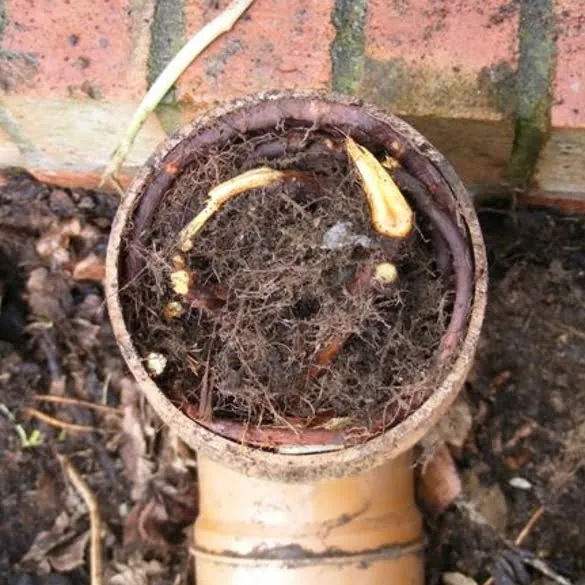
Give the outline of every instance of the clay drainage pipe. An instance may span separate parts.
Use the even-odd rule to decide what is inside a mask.
[[[421,517],[415,505],[411,449],[446,411],[462,386],[472,362],[485,309],[487,276],[485,251],[476,215],[461,181],[445,158],[404,121],[351,98],[305,92],[263,94],[225,105],[202,116],[161,146],[137,175],[120,206],[113,225],[107,257],[106,297],[115,335],[125,359],[154,410],[198,453],[199,515],[195,525],[193,551],[199,585],[347,583],[397,585],[424,583]],[[450,320],[439,353],[445,372],[431,391],[414,397],[409,411],[393,411],[394,426],[381,418],[368,437],[359,439],[333,430],[308,445],[294,431],[263,449],[271,433],[256,426],[256,436],[241,425],[193,419],[161,390],[136,349],[120,295],[122,288],[144,268],[144,259],[133,244],[147,233],[160,205],[181,172],[210,151],[216,152],[240,137],[267,134],[284,125],[299,129],[297,147],[302,148],[303,134],[308,128],[348,137],[378,153],[385,152],[393,161],[395,182],[433,226],[438,262],[453,271],[454,293]],[[263,142],[261,158],[265,162],[295,148],[295,134],[288,144]],[[332,146],[325,139],[315,149]]]

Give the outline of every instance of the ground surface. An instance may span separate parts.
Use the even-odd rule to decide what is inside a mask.
[[[193,455],[166,431],[144,404],[117,351],[103,307],[102,272],[107,234],[117,201],[107,196],[50,189],[24,178],[14,178],[0,190],[0,279],[2,298],[0,340],[0,582],[22,585],[88,583],[85,543],[89,523],[81,500],[65,481],[55,453],[68,453],[98,498],[107,529],[104,541],[104,570],[109,584],[190,584],[184,530],[195,516],[195,464]],[[580,488],[585,478],[585,301],[585,220],[533,209],[490,208],[480,212],[489,252],[491,284],[489,309],[476,365],[464,393],[465,406],[473,415],[473,425],[462,446],[452,450],[465,493],[438,518],[427,515],[429,582],[439,582],[441,571],[457,571],[481,580],[535,511],[544,504],[545,513],[524,542],[523,548],[540,556],[575,582],[585,577],[585,492]],[[62,432],[26,408],[32,408],[71,423],[99,428],[97,432]],[[39,395],[64,396],[112,407],[101,411],[77,405],[38,401]],[[15,424],[35,443],[34,429],[42,433],[39,445],[25,448]]]

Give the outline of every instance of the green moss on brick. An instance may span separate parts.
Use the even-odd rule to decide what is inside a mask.
[[[360,96],[381,106],[390,108],[396,113],[406,115],[433,115],[442,116],[457,113],[456,117],[465,117],[468,112],[493,108],[494,94],[493,84],[479,86],[476,77],[451,70],[438,71],[434,67],[414,66],[399,58],[384,60],[377,60],[366,56],[362,82],[358,92]],[[503,105],[507,98],[499,97]]]
[[[148,85],[152,84],[168,63],[182,47],[185,41],[184,37],[185,33],[184,11],[183,0],[157,0],[154,17],[151,29],[151,40],[148,64]]]
[[[333,82],[333,89],[340,92],[351,94],[355,94],[359,86],[362,76],[364,64],[365,31],[367,11],[367,0],[336,0],[332,19],[336,30],[336,36],[332,46]]]

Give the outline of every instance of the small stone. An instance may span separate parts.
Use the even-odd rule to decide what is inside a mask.
[[[475,580],[467,576],[460,573],[454,572],[448,572],[442,574],[442,581],[443,585],[477,585]]]
[[[322,248],[329,250],[335,250],[358,245],[366,248],[372,245],[372,240],[366,236],[362,235],[355,235],[352,230],[352,223],[345,221],[339,221],[330,228],[324,234],[322,242]]]
[[[340,221],[335,224],[325,232],[322,242],[323,248],[331,250],[342,248],[347,244],[347,240],[353,237],[351,230],[351,223],[347,222],[342,222]]]
[[[532,488],[532,484],[527,480],[524,478],[518,476],[511,478],[509,481],[509,485],[515,488],[523,490],[529,490]]]

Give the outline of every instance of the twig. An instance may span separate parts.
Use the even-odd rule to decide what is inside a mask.
[[[533,514],[526,524],[520,532],[514,542],[515,546],[521,546],[542,516],[545,510],[544,506],[540,506]]]
[[[85,481],[79,472],[67,457],[63,455],[58,455],[59,460],[67,477],[84,501],[89,513],[90,519],[90,585],[102,585],[102,557],[101,534],[101,521],[98,502],[94,494]]]
[[[221,35],[230,30],[246,10],[250,7],[254,0],[234,0],[225,10],[191,37],[185,45],[168,64],[149,89],[136,111],[128,127],[119,142],[102,177],[100,185],[104,183],[106,179],[112,179],[119,192],[123,192],[117,178],[119,171],[127,156],[133,144],[138,133],[148,117],[156,108],[163,98],[194,59]]]
[[[518,535],[513,544],[518,547],[521,546],[542,516],[545,510],[544,506],[540,506],[532,515],[528,521],[518,534]],[[493,585],[494,581],[494,577],[489,577],[482,585]]]
[[[50,395],[46,394],[39,394],[34,397],[35,401],[75,405],[107,413],[122,415],[122,410],[118,408],[108,406],[70,397]]]
[[[46,414],[32,407],[28,407],[24,409],[28,415],[38,419],[52,426],[72,432],[96,432],[99,430],[92,426],[78,424],[66,422]]]

